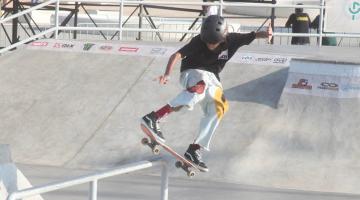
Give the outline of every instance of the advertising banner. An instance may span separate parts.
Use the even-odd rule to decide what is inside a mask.
[[[285,93],[297,94],[306,95],[326,97],[335,98],[360,98],[360,65],[348,64],[325,63],[311,62],[292,60],[287,81],[284,90]]]
[[[27,45],[28,49],[40,50],[53,51],[58,51],[90,53],[109,54],[113,54],[131,56],[143,56],[160,57],[164,57],[168,58],[179,49],[182,47],[180,46],[144,45],[133,43],[106,43],[77,41],[55,40],[38,40],[40,41],[35,41]],[[262,54],[238,52],[233,56],[229,62],[244,64],[250,64],[268,66],[289,66],[290,64],[291,57],[278,55],[266,54]],[[227,55],[227,51],[225,51],[219,55],[219,59],[228,59]]]
[[[327,0],[326,3],[325,23],[324,32],[350,33],[360,33],[360,0]]]

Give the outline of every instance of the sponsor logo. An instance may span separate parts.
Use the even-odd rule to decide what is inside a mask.
[[[327,90],[338,91],[339,89],[339,88],[338,84],[334,83],[323,82],[320,84],[321,85],[317,87],[320,89]]]
[[[286,58],[274,58],[273,63],[276,64],[283,64],[287,63],[288,59]]]
[[[155,55],[164,55],[166,53],[167,49],[163,48],[152,48],[150,54]]]
[[[113,48],[113,46],[105,45],[103,45],[99,47],[100,50],[107,51],[111,51]]]
[[[53,48],[61,48],[61,45],[63,44],[59,43],[55,43],[53,46]]]
[[[349,1],[346,6],[347,12],[351,17],[352,20],[354,21],[359,19],[360,17],[360,1],[358,0],[351,0],[353,1]]]
[[[119,50],[121,52],[129,52],[136,53],[139,49],[140,48],[132,47],[120,47]]]
[[[252,60],[254,58],[251,56],[243,56],[242,55],[241,60]]]
[[[292,88],[302,89],[311,90],[312,88],[313,87],[309,84],[307,79],[301,79],[297,82],[299,83],[292,84]]]
[[[261,58],[258,58],[254,61],[261,62],[265,62],[272,61],[272,58],[268,58],[262,57],[264,58],[259,57]]]
[[[70,49],[74,47],[75,45],[74,44],[62,43],[55,43],[53,46],[53,48],[61,48]]]
[[[48,42],[43,42],[35,41],[37,42],[33,42],[32,41],[31,46],[39,46],[43,47],[48,46]]]
[[[96,44],[92,43],[85,43],[83,47],[83,48],[84,51],[88,51]]]
[[[223,60],[228,60],[228,50],[224,50],[226,51],[222,51],[218,57],[218,59]]]

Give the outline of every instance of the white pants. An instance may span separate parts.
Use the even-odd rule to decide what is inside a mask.
[[[228,104],[223,94],[223,90],[221,84],[213,73],[202,70],[194,69],[190,69],[181,73],[180,79],[180,83],[185,89],[175,97],[169,104],[171,107],[186,106],[190,110],[192,110],[195,104],[200,103],[205,116],[201,119],[198,137],[197,137],[194,144],[198,144],[204,148],[209,151],[210,149],[210,142],[219,123],[225,113],[228,109]],[[194,91],[194,86],[199,85],[200,82],[201,89]]]

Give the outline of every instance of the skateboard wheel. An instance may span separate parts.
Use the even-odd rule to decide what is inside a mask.
[[[181,168],[182,167],[182,163],[179,161],[178,160],[175,164],[176,168]]]
[[[153,154],[158,155],[160,154],[160,149],[159,145],[155,145],[152,150]]]
[[[195,172],[190,170],[191,171],[188,171],[187,175],[189,175],[187,176],[191,178],[195,176]]]
[[[145,145],[149,144],[149,139],[147,138],[143,138],[141,141],[142,144]]]

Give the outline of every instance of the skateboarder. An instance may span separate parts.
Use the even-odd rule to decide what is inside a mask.
[[[141,122],[159,141],[166,142],[159,126],[159,120],[165,116],[184,107],[192,110],[195,104],[200,102],[205,116],[201,120],[199,133],[193,144],[190,144],[184,156],[199,167],[203,171],[209,171],[201,156],[203,149],[209,151],[210,141],[220,121],[225,113],[228,109],[228,103],[224,96],[219,74],[223,69],[226,63],[235,53],[241,46],[250,44],[255,38],[266,38],[271,39],[272,35],[271,25],[267,31],[253,32],[247,34],[233,33],[228,33],[227,25],[223,17],[216,15],[211,15],[203,21],[200,35],[195,36],[191,41],[180,49],[170,57],[164,74],[159,77],[159,84],[165,84],[169,81],[172,70],[176,63],[181,60],[181,68],[180,83],[184,89],[176,97],[163,107],[146,115],[142,118]]]

